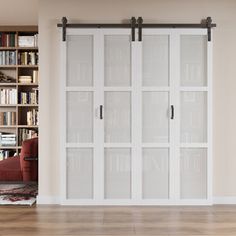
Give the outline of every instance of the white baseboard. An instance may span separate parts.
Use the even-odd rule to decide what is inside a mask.
[[[60,204],[60,197],[56,196],[37,196],[37,202],[36,200],[37,205],[50,204],[58,204],[56,205]]]
[[[59,196],[38,196],[37,199],[37,203],[38,205],[51,204],[61,204],[61,201]],[[213,205],[219,204],[236,204],[236,195],[235,197],[231,196],[233,197],[213,197]],[[74,203],[74,205],[77,205],[79,203]],[[192,204],[190,203],[186,205],[190,205]],[[94,205],[90,203],[89,205]],[[191,205],[196,205],[197,204],[193,204]],[[104,204],[100,204],[98,205],[102,205]],[[153,205],[152,204],[149,204],[149,205]],[[154,205],[156,205],[157,204],[153,204]],[[162,205],[161,203],[160,205]]]
[[[236,196],[231,196],[233,197],[213,197],[213,204],[236,204]]]

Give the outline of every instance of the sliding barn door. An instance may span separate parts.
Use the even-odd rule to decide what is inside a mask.
[[[132,122],[133,118],[132,107],[132,97],[131,58],[131,43],[130,30],[103,30],[102,41],[103,48],[104,64],[102,67],[104,69],[103,74],[102,90],[104,111],[103,126],[103,137],[104,175],[104,199],[131,199],[132,195],[131,187],[132,185],[132,161],[133,163],[132,150],[133,147],[132,142]]]
[[[61,103],[63,107],[61,115],[61,127],[62,131],[61,140],[62,152],[61,175],[62,185],[61,192],[63,204],[209,204],[211,196],[211,128],[210,124],[211,116],[211,43],[207,39],[207,31],[200,29],[143,29],[142,41],[131,41],[130,29],[68,29],[66,41],[62,44],[63,65],[62,70]]]
[[[179,125],[180,134],[180,199],[207,199],[210,194],[210,183],[208,179],[210,172],[209,166],[211,162],[210,160],[211,132],[210,122],[211,118],[210,83],[211,83],[209,66],[210,62],[210,49],[208,46],[207,35],[203,34],[190,33],[184,34],[180,34],[180,79],[178,92],[179,94],[180,112],[180,127]]]
[[[142,199],[169,199],[170,195],[170,171],[171,161],[170,157],[171,149],[171,114],[171,108],[172,92],[171,88],[172,84],[170,78],[170,39],[170,35],[166,33],[155,32],[151,31],[147,32],[144,31],[142,42],[142,49],[141,53],[142,65],[140,88],[141,110],[141,139],[142,147],[141,151],[142,173]]]

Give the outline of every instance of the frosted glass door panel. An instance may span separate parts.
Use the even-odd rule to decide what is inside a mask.
[[[207,92],[182,92],[181,95],[181,120],[180,124],[181,138],[181,142],[187,143],[190,142],[207,142]]]
[[[131,96],[130,92],[105,92],[105,99],[104,97],[105,103],[104,119],[105,135],[105,142],[116,142],[120,143],[129,142],[131,141]]]
[[[67,150],[67,197],[68,199],[89,198],[93,198],[93,150],[90,148],[71,148]]]
[[[166,148],[144,148],[143,151],[143,198],[148,199],[168,198],[169,194],[169,150]]]
[[[168,86],[169,84],[169,37],[165,35],[144,35],[143,38],[143,86]]]
[[[167,92],[143,92],[143,112],[142,110],[143,118],[143,129],[142,127],[143,142],[149,143],[160,142],[168,142],[169,140],[169,93]]]
[[[82,35],[84,36],[68,36],[67,39],[67,86],[92,86],[93,84],[93,36],[86,36]]]
[[[113,35],[109,36],[105,36],[105,56],[104,54],[105,60],[105,86],[130,86],[131,84],[131,70],[130,72],[131,64],[131,59],[130,36],[126,35]]]
[[[91,92],[67,92],[67,142],[78,143],[94,142],[93,141],[93,93]]]
[[[185,35],[181,37],[181,85],[184,86],[207,86],[207,36],[199,35]]]
[[[180,156],[181,186],[181,198],[187,199],[191,199],[206,198],[207,196],[207,149],[195,148],[183,148],[182,147]]]
[[[106,149],[105,150],[105,198],[109,199],[110,198],[122,199],[123,198],[130,198],[131,196],[131,150],[128,148],[108,148]]]

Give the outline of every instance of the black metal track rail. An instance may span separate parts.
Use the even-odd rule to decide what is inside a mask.
[[[207,19],[202,21],[202,23],[198,24],[191,24],[171,23],[155,24],[143,23],[143,21],[142,17],[138,17],[137,21],[134,17],[131,18],[130,23],[125,24],[127,23],[108,24],[110,23],[93,24],[93,23],[89,24],[85,23],[86,24],[77,24],[79,23],[71,24],[72,23],[67,24],[67,20],[65,16],[62,19],[62,23],[57,24],[57,27],[62,27],[63,29],[63,41],[65,41],[66,37],[65,38],[66,32],[66,28],[131,28],[132,39],[134,42],[135,38],[135,28],[138,28],[139,32],[138,40],[141,41],[142,39],[142,28],[204,28],[208,29],[208,41],[211,41],[211,28],[216,27],[216,23],[212,23],[212,21],[211,17],[207,17]]]

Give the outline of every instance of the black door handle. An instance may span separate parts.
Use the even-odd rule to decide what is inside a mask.
[[[103,119],[103,105],[100,105],[100,119]]]
[[[171,119],[174,119],[174,107],[175,106],[171,105]]]

